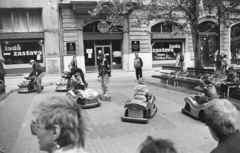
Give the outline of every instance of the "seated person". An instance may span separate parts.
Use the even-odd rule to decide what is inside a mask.
[[[220,89],[220,93],[223,98],[227,98],[227,94],[228,88],[229,87],[233,87],[232,90],[233,88],[233,91],[235,86],[237,88],[240,82],[239,78],[237,76],[237,72],[233,69],[235,68],[231,67],[228,70],[228,75],[226,79],[221,85]]]
[[[203,104],[214,99],[217,99],[218,97],[218,95],[215,87],[212,83],[209,78],[207,79],[205,79],[203,85],[203,87],[199,86],[195,88],[197,90],[205,94],[204,96],[195,96],[196,100],[198,104]]]
[[[36,84],[35,78],[36,78],[34,75],[30,74],[29,77],[26,77],[27,80],[30,80],[28,84],[28,89],[30,90],[34,89],[34,84]]]
[[[77,90],[84,90],[85,89],[85,85],[82,80],[80,75],[82,75],[78,72],[74,74],[74,77],[75,79],[73,83],[73,89],[72,89],[75,94],[78,94],[80,92]]]
[[[144,83],[144,78],[140,78],[138,81],[138,85],[136,87],[135,85],[134,92],[135,90],[134,99],[137,99],[137,97],[140,97],[144,99],[144,101],[148,101],[149,92],[148,89],[144,84],[145,82]]]

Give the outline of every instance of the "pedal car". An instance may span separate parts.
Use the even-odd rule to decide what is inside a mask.
[[[72,81],[74,81],[70,78],[69,73],[71,72],[64,72],[64,74],[60,77],[63,77],[59,80],[61,81],[56,82],[56,86],[57,84],[55,91],[58,92],[65,92],[71,89],[72,87]]]
[[[148,98],[148,101],[146,97],[144,96],[137,96],[139,97],[134,96],[134,99],[126,102],[124,108],[125,108],[124,113],[125,114],[121,117],[122,121],[139,122],[144,123],[148,123],[149,119],[150,118],[151,118],[156,114],[157,110],[157,108],[155,104],[155,96],[150,95]]]
[[[201,105],[197,103],[196,98],[196,96],[195,95],[191,95],[191,96],[184,98],[184,100],[186,103],[184,108],[182,108],[182,113],[200,121],[205,122],[205,114],[204,116],[205,107],[207,103],[201,104]]]
[[[19,90],[18,88],[18,93],[28,93],[35,92],[37,91],[37,87],[36,83],[34,83],[35,76],[31,76],[27,77],[24,77],[24,79],[27,79],[22,82],[23,83],[18,84]],[[42,91],[44,87],[42,85],[41,89]]]
[[[91,89],[87,88],[82,88],[84,89],[80,89],[74,90],[74,89],[67,91],[66,95],[71,101],[75,102],[81,106],[81,108],[85,109],[87,108],[91,108],[100,106],[101,104],[98,99],[98,93],[95,91]]]

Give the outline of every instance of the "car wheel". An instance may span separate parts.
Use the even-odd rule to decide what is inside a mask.
[[[144,118],[149,119],[150,113],[149,115],[149,111],[145,110],[143,111],[144,115],[143,113]]]
[[[183,108],[187,111],[190,112],[190,107],[189,103],[186,103],[185,107]]]
[[[78,98],[77,100],[77,104],[82,105],[84,106],[85,104],[84,99]]]
[[[203,122],[204,124],[205,122],[205,115],[203,109],[201,112],[200,110],[199,116],[199,120]]]
[[[128,117],[128,109],[126,109],[124,115],[126,117]]]

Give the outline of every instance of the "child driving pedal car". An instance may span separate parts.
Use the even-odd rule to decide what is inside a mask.
[[[148,101],[149,96],[149,92],[147,86],[144,85],[145,81],[144,81],[145,79],[144,78],[140,78],[138,81],[138,85],[136,87],[135,85],[134,92],[135,90],[134,99],[138,99],[136,100],[140,99],[144,101]]]
[[[72,89],[75,94],[79,93],[78,92],[78,90],[84,90],[85,89],[85,85],[82,80],[81,77],[80,72],[79,74],[78,72],[74,74],[75,81],[73,83],[73,89]]]
[[[218,97],[218,95],[215,87],[212,83],[209,78],[205,80],[204,81],[203,87],[199,86],[195,88],[197,90],[205,94],[204,96],[195,96],[196,100],[198,104],[202,104],[206,103],[211,100],[219,98]]]

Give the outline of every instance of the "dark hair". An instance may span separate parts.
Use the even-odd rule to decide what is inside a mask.
[[[147,136],[146,140],[141,144],[139,148],[140,152],[141,153],[177,153],[176,148],[175,150],[174,145],[172,141],[171,140],[163,139],[155,139],[150,136]]]

